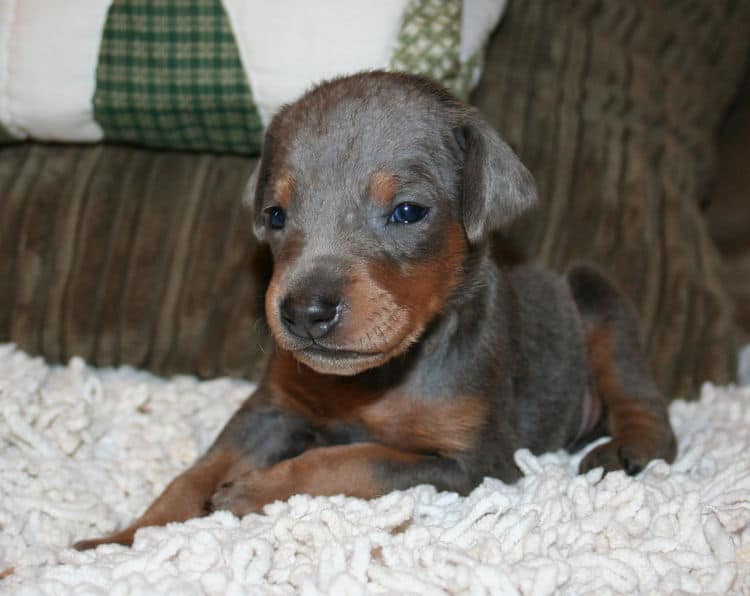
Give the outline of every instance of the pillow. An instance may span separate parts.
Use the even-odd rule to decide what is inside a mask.
[[[386,0],[374,2],[348,0],[268,2],[264,0],[75,0],[9,0],[0,4],[0,71],[8,76],[0,76],[0,140],[32,138],[50,141],[94,142],[102,140],[164,148],[253,154],[259,151],[264,127],[282,104],[292,101],[316,81],[356,71],[379,68],[417,72],[438,79],[464,98],[479,80],[484,45],[503,12],[505,0]]]

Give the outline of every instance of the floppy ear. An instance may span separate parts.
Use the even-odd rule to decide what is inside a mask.
[[[254,222],[254,232],[257,239],[262,242],[265,237],[265,229],[264,216],[262,211],[263,197],[266,185],[269,175],[269,160],[271,142],[270,135],[266,134],[260,159],[250,176],[246,184],[242,197],[242,203],[250,209]]]
[[[536,203],[537,199],[536,187],[532,176],[513,151],[499,136],[497,132],[475,111],[471,111],[462,126],[454,130],[456,138],[464,153],[462,207],[464,225],[469,242],[474,245],[487,237],[489,233],[507,224]]]

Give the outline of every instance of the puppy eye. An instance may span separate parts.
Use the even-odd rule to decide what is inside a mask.
[[[285,224],[286,215],[284,210],[281,207],[276,206],[265,209],[268,216],[268,224],[271,229],[279,230],[283,228]]]
[[[427,214],[429,210],[428,208],[414,203],[405,202],[397,205],[390,214],[388,221],[389,223],[408,224],[416,223],[424,218]]]

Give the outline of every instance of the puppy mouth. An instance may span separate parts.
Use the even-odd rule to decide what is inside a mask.
[[[391,358],[385,352],[365,352],[326,346],[314,341],[289,350],[297,360],[320,373],[348,376],[356,374],[377,366]]]
[[[326,358],[331,358],[347,360],[354,360],[364,358],[378,357],[382,355],[380,352],[361,352],[344,349],[328,347],[313,341],[312,343],[299,350],[309,354]]]

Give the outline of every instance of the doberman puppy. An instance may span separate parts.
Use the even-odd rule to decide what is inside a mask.
[[[178,476],[135,524],[110,536],[76,544],[82,549],[110,542],[130,544],[138,527],[184,520],[221,509],[242,515],[297,493],[370,497],[424,483],[465,495],[487,475],[511,482],[520,477],[512,453],[523,446],[536,453],[562,448],[575,449],[603,434],[612,437],[581,460],[581,472],[596,467],[636,474],[653,458],[674,459],[676,446],[664,399],[649,376],[639,344],[636,317],[616,287],[595,268],[578,264],[563,277],[532,265],[501,268],[491,258],[490,235],[537,201],[532,176],[479,113],[430,80],[403,74],[368,72],[324,83],[276,114],[266,134],[262,159],[248,186],[246,200],[252,208],[256,235],[270,245],[275,267],[265,298],[266,318],[277,347],[256,391],[230,420],[206,454],[190,469]]]

